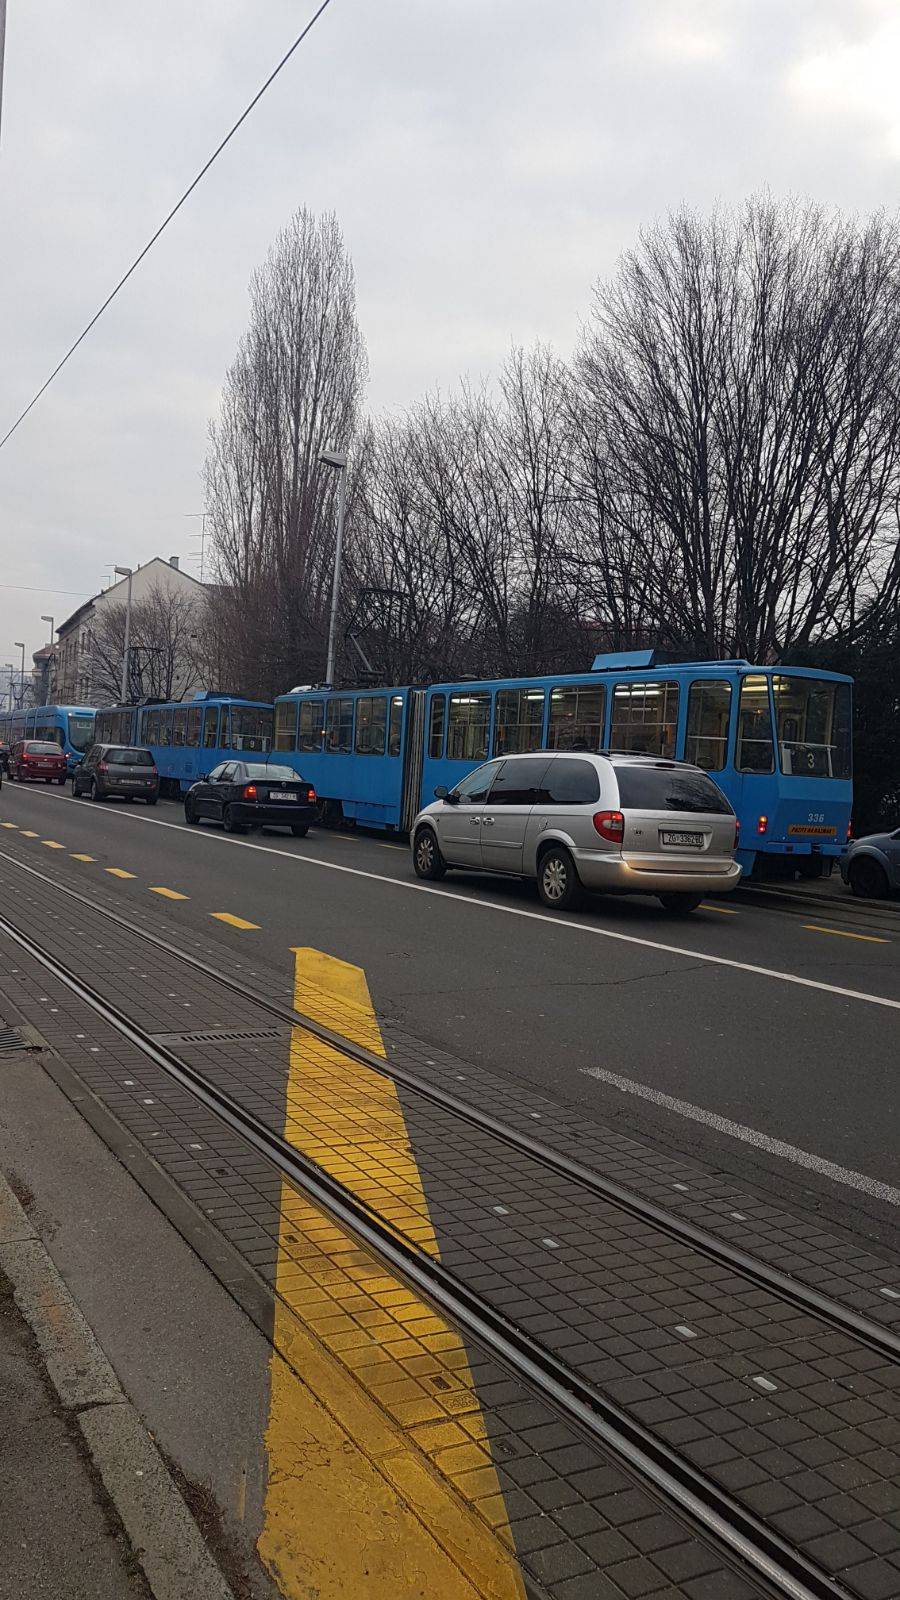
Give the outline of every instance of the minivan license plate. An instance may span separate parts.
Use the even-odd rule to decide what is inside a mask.
[[[675,831],[661,831],[661,841],[663,845],[674,845],[695,848],[703,847],[703,833]]]

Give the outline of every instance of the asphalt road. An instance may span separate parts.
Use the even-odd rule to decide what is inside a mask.
[[[767,1187],[801,1191],[834,1220],[883,1234],[896,1227],[896,1210],[881,1185],[899,1186],[900,918],[874,908],[862,923],[839,899],[804,916],[740,898],[711,901],[690,919],[673,919],[653,899],[598,899],[586,912],[560,918],[543,911],[530,887],[518,883],[455,874],[442,885],[421,885],[412,875],[408,852],[400,843],[358,834],[267,835],[235,839],[208,825],[183,826],[181,807],[73,802],[66,791],[3,784],[0,851],[6,847],[52,875],[56,851],[92,857],[82,863],[86,893],[99,876],[137,914],[151,894],[176,929],[215,927],[221,937],[241,943],[255,962],[282,973],[289,994],[294,947],[310,946],[364,967],[375,1006],[388,1037],[391,1025]]]

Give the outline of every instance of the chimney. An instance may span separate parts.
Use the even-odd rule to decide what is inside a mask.
[[[169,559],[170,566],[177,571],[179,568],[180,557],[177,555],[172,555]]]

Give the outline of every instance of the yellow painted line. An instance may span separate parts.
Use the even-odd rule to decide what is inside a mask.
[[[836,928],[810,924],[804,924],[803,927],[809,931],[814,931],[864,942],[871,942],[885,944],[892,941],[875,936],[864,935]]]
[[[18,831],[16,825],[8,821],[4,821],[1,826],[7,829],[12,829]]]
[[[710,903],[702,902],[700,908],[701,910],[717,912],[721,914],[732,915],[740,914],[734,909]]]
[[[162,886],[150,887],[150,891],[171,900],[180,901],[187,900],[189,897],[184,894]]]
[[[121,879],[135,879],[136,875],[123,869],[112,867],[106,867],[104,871]]]
[[[268,1471],[259,1554],[289,1600],[315,1595],[321,1600],[395,1600],[406,1595],[438,1600],[525,1600],[503,1500],[464,1346],[456,1332],[378,1262],[285,1183],[282,1187],[270,1403],[266,1440]],[[290,1045],[285,1136],[435,1256],[437,1244],[394,1085],[295,1027]],[[362,970],[310,949],[295,950],[295,1005],[383,1055],[381,1037]]]
[[[72,858],[84,862],[94,862],[96,858],[88,854],[80,853],[70,853]]]
[[[37,832],[30,830],[22,830],[22,836],[30,838],[38,838],[39,836]]]
[[[47,847],[55,849],[65,849],[64,845],[56,841],[50,839],[46,839],[41,842]]]
[[[210,913],[212,917],[238,929],[259,931],[259,925],[253,923],[230,913],[224,912]]]

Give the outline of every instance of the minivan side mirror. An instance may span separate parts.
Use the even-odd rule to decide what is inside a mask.
[[[433,792],[436,799],[443,800],[450,804],[454,804],[458,803],[458,794],[454,791],[449,790],[447,786],[443,785],[438,785]]]

